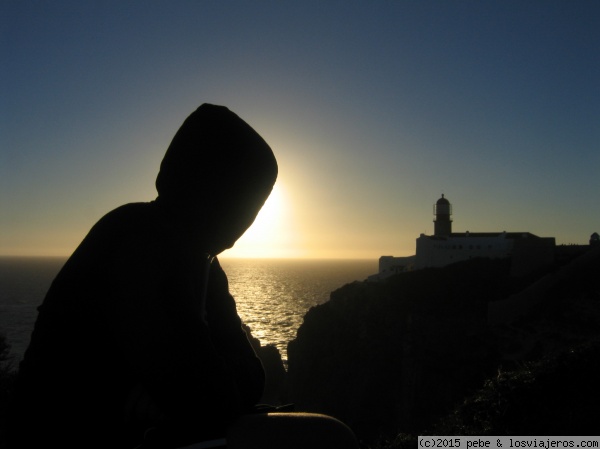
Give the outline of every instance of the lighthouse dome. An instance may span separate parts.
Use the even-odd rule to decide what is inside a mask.
[[[442,194],[441,198],[437,200],[437,205],[449,205],[450,203],[444,196],[444,194]]]
[[[434,231],[434,235],[439,236],[447,236],[452,233],[451,228],[451,223],[452,207],[450,203],[444,196],[444,194],[442,194],[441,198],[437,200],[436,204],[434,206],[434,213],[435,217],[434,222],[435,226]]]

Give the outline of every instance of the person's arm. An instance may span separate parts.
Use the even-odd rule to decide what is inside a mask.
[[[258,402],[263,392],[265,380],[264,367],[254,351],[242,326],[241,319],[237,313],[235,301],[229,291],[227,278],[216,258],[212,264],[209,277],[209,283],[207,291],[207,316],[212,340],[219,353],[224,359],[229,370],[233,373],[244,408],[253,406]]]
[[[181,422],[225,423],[241,413],[245,404],[243,386],[239,386],[229,364],[213,342],[211,331],[201,318],[196,303],[197,286],[194,271],[185,255],[171,249],[172,242],[164,243],[148,241],[133,242],[120,250],[113,269],[112,277],[115,281],[113,303],[114,331],[128,369],[124,375],[139,380],[151,397],[168,418]]]

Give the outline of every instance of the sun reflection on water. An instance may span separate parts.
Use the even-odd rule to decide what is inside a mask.
[[[329,298],[329,293],[347,283],[357,280],[364,280],[367,276],[376,272],[376,260],[301,260],[279,259],[222,259],[221,264],[228,275],[230,290],[236,300],[238,312],[243,321],[251,328],[253,336],[259,339],[263,345],[272,344],[278,348],[284,360],[287,360],[287,343],[293,340],[306,312],[313,306],[326,302]]]

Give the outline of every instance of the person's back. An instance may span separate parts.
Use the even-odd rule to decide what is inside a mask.
[[[142,218],[147,214],[148,204],[126,206],[110,213],[97,224],[64,266],[53,282],[41,307],[31,341],[20,367],[17,386],[18,408],[13,417],[13,432],[15,443],[27,447],[59,439],[76,442],[94,432],[99,440],[112,439],[120,424],[117,404],[124,401],[128,388],[133,388],[133,376],[127,376],[128,362],[119,344],[112,311],[116,307],[114,294],[117,283],[124,283],[126,275],[133,277],[133,273],[115,273],[120,266],[119,260],[122,255],[123,242],[144,235],[152,234],[150,223]],[[140,266],[132,265],[133,270]]]
[[[201,330],[199,314],[194,311],[197,293],[190,284],[201,281],[202,260],[195,260],[184,239],[173,230],[155,203],[126,205],[110,213],[95,226],[55,279],[40,310],[32,340],[21,366],[18,387],[21,419],[16,424],[22,429],[17,435],[24,447],[60,440],[64,448],[70,440],[76,446],[81,444],[102,446],[109,441],[114,448],[140,437],[151,423],[140,421],[138,428],[126,404],[138,384],[152,390],[154,396],[178,393],[171,401],[174,415],[184,415],[215,426],[214,421],[225,421],[260,399],[263,378],[260,364],[246,343],[232,300],[227,298],[226,285],[217,263],[213,263],[207,307],[218,309],[209,316],[212,326],[219,329],[228,351],[244,357],[245,397],[238,411],[226,397],[234,394],[232,385],[219,386],[226,371],[216,356],[212,357],[194,328]],[[87,441],[88,435],[94,435],[93,441]]]

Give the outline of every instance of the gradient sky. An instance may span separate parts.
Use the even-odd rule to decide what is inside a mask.
[[[255,224],[226,256],[373,258],[414,254],[416,237],[433,232],[432,204],[444,193],[453,205],[454,231],[526,231],[556,238],[558,243],[587,243],[591,232],[600,231],[600,1],[365,1],[52,1],[5,1],[0,2],[1,44],[0,93],[0,255],[69,255],[101,215],[124,203],[155,199],[154,181],[164,152],[182,121],[202,102],[226,105],[252,125],[274,149],[281,169],[277,187]]]

